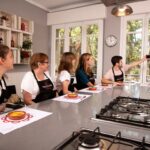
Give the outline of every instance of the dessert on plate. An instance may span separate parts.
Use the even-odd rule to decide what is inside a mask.
[[[93,87],[89,87],[89,90],[97,90],[97,87],[91,86]]]
[[[7,115],[8,118],[12,120],[20,120],[25,118],[26,114],[26,112],[24,111],[12,111],[14,112],[9,112]]]
[[[78,96],[78,94],[74,92],[70,93],[68,93],[67,96],[69,98],[77,98]]]

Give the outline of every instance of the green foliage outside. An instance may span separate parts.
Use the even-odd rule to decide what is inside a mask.
[[[131,20],[133,21],[128,21],[127,24],[127,35],[126,40],[127,44],[125,45],[127,45],[126,50],[126,63],[129,64],[133,62],[137,61],[141,58],[142,44],[142,20]],[[140,73],[140,67],[138,66],[136,67],[135,67],[128,71],[127,74],[134,75],[135,75],[132,79],[133,80],[139,80],[139,76],[136,76],[141,74]]]
[[[87,40],[86,38],[87,42],[87,47],[86,52],[87,52],[91,53],[95,61],[96,67],[95,65],[94,72],[96,73],[97,64],[97,60],[98,44],[98,25],[94,24],[90,25],[88,25],[87,28],[86,32]],[[77,56],[78,57],[79,57],[81,52],[81,44],[82,28],[79,26],[71,28],[70,29],[69,35],[70,39],[70,51],[74,52]],[[80,58],[76,58],[78,59]]]

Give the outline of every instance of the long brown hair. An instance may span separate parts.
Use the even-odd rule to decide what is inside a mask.
[[[89,53],[85,53],[80,56],[78,65],[77,70],[79,69],[83,69],[84,70],[86,74],[91,75],[93,75],[92,69],[89,67],[88,68],[86,63],[90,58],[91,57],[93,56]]]
[[[45,60],[48,60],[48,56],[46,54],[42,53],[34,53],[31,58],[30,61],[30,66],[33,71],[34,69],[38,68],[38,63],[44,63]]]
[[[5,59],[10,50],[8,46],[1,44],[0,45],[0,57],[4,59]]]
[[[64,52],[66,53],[62,53],[64,54],[62,55],[58,69],[58,72],[59,74],[62,70],[66,70],[70,73],[74,72],[73,71],[74,65],[73,67],[72,61],[77,58],[75,56],[72,52]]]

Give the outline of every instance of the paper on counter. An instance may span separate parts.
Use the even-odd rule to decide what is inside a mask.
[[[14,130],[22,127],[34,122],[47,116],[52,114],[51,112],[47,112],[34,109],[26,107],[22,108],[17,110],[21,111],[25,111],[27,114],[25,118],[21,120],[10,120],[8,117],[6,118],[7,113],[0,115],[0,133],[5,134],[6,134]]]
[[[67,95],[60,96],[53,99],[51,100],[64,102],[74,103],[78,103],[88,98],[89,96],[90,98],[90,95],[80,94],[79,93],[77,98],[68,98]]]
[[[99,93],[105,90],[112,88],[114,86],[110,85],[106,86],[96,85],[97,86],[93,86],[97,88],[96,90],[89,90],[89,88],[87,88],[80,90],[81,92],[92,93]]]

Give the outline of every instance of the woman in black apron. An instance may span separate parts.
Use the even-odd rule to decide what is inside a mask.
[[[79,60],[78,68],[77,68],[76,72],[77,86],[78,90],[92,86],[94,86],[95,82],[94,73],[93,75],[92,68],[94,63],[92,55],[88,53],[83,53],[85,54],[82,54]]]
[[[4,77],[4,74],[9,70],[13,69],[13,64],[14,62],[12,50],[8,49],[10,48],[4,45],[0,45],[0,112],[4,110],[4,106],[5,106],[4,104],[10,96],[11,95],[11,91],[6,84]]]
[[[70,92],[72,92],[76,91],[76,89],[74,85],[74,78],[70,76],[72,75],[70,74],[74,74],[75,61],[76,59],[75,60],[75,55],[71,52],[65,52],[62,56],[61,60],[60,61],[59,68],[58,66],[58,71],[59,75],[58,76],[57,81],[59,96],[66,94]],[[62,81],[59,79],[63,78],[64,80]]]
[[[42,53],[36,53],[32,55],[30,62],[31,71],[27,72],[22,81],[21,86],[22,91],[23,95],[24,102],[28,105],[29,105],[35,102],[39,102],[53,98],[56,96],[56,90],[54,90],[54,86],[48,74],[49,73],[45,74],[47,73],[49,68],[48,57],[46,54]]]
[[[47,76],[44,72],[44,75],[47,79],[40,81],[39,82],[34,72],[33,70],[32,72],[36,80],[39,87],[39,93],[33,101],[35,102],[39,102],[49,99],[54,98],[56,95],[56,90],[52,90],[54,89],[54,86],[52,82]]]

